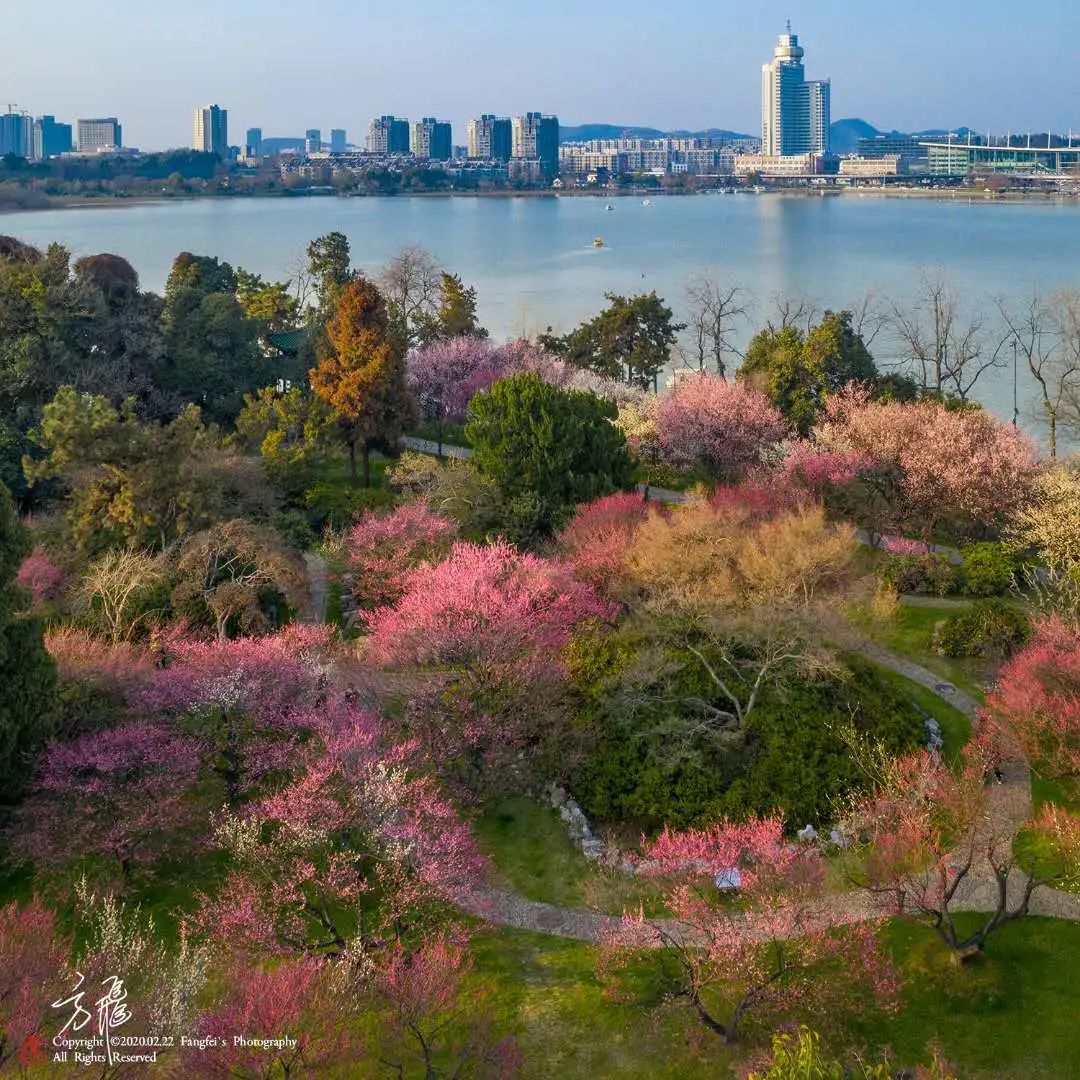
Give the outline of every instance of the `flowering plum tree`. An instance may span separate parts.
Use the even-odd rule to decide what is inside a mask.
[[[684,379],[656,400],[655,419],[661,450],[670,463],[679,467],[704,466],[715,479],[738,481],[761,462],[763,454],[783,438],[786,430],[782,415],[760,393],[739,383],[730,383],[718,377],[703,373]]]
[[[1031,898],[1037,889],[1053,881],[1068,883],[1080,880],[1080,819],[1057,809],[1048,809],[1029,826],[1051,851],[1046,872],[1029,877],[1020,867],[1013,847],[1015,824],[993,806],[995,787],[988,786],[987,779],[999,766],[1000,754],[992,731],[984,730],[967,748],[960,766],[954,769],[936,753],[925,751],[878,763],[878,787],[857,805],[848,831],[868,838],[866,858],[855,878],[885,914],[906,916],[929,926],[943,941],[955,961],[962,962],[984,949],[988,937],[1001,927],[1028,914]],[[972,930],[956,921],[964,896],[983,882],[992,898],[990,908]]]
[[[1040,771],[1054,778],[1080,778],[1080,629],[1056,617],[1043,620],[1037,624],[1032,638],[1024,648],[1005,664],[999,673],[997,686],[987,702],[987,717],[1007,745],[1013,746]]]
[[[488,386],[503,374],[501,358],[486,339],[473,336],[463,336],[434,342],[409,354],[407,362],[407,385],[416,402],[421,416],[436,427],[441,450],[442,431],[446,422],[464,422],[469,402],[474,394]]]
[[[13,902],[0,909],[0,1070],[7,1070],[9,1063],[23,1069],[28,1065],[27,1054],[38,1038],[42,1049],[46,1045],[41,1036],[49,1011],[48,1003],[53,999],[50,991],[63,976],[68,958],[69,945],[58,931],[54,914],[34,899],[23,907]]]
[[[227,801],[231,804],[250,795],[273,774],[286,775],[303,762],[303,748],[311,737],[312,710],[326,697],[331,667],[330,628],[300,624],[261,638],[241,638],[220,643],[178,638],[167,644],[168,665],[155,669],[129,698],[136,709],[149,717],[169,713],[210,747],[213,767],[224,783]]]
[[[594,587],[575,578],[569,564],[520,553],[502,540],[486,546],[457,543],[446,561],[435,565],[423,564],[408,574],[404,595],[396,606],[377,609],[365,617],[369,634],[364,655],[377,664],[426,668],[434,676],[412,696],[412,729],[428,742],[428,749],[448,763],[467,757],[473,769],[486,771],[488,755],[529,748],[542,732],[553,727],[566,674],[562,653],[574,632],[588,620],[613,618],[615,606],[599,597]]]
[[[437,561],[448,552],[457,528],[455,523],[431,511],[422,503],[412,503],[400,507],[388,514],[366,511],[348,531],[345,541],[350,570],[349,586],[359,606],[368,609],[394,603],[401,597],[409,571],[422,562]]]
[[[567,526],[558,536],[558,551],[573,567],[578,576],[602,589],[619,573],[624,559],[638,529],[651,512],[648,505],[638,493],[617,493],[580,506]]]
[[[776,817],[735,824],[725,821],[709,828],[676,833],[667,830],[644,847],[640,871],[662,882],[666,904],[675,920],[656,920],[630,913],[604,943],[602,973],[609,978],[630,960],[656,954],[659,948],[678,961],[678,997],[685,997],[703,1025],[729,1043],[736,1040],[748,1014],[764,1012],[773,1016],[815,1011],[820,1005],[856,1007],[870,998],[891,1005],[897,986],[895,974],[877,947],[873,925],[844,926],[845,916],[823,899],[824,863],[816,847],[792,844],[784,838],[782,821]],[[718,883],[733,891],[735,898],[718,896]]]
[[[368,945],[382,928],[396,925],[434,899],[452,898],[472,884],[483,866],[467,829],[427,779],[409,776],[403,748],[388,754],[380,748],[380,727],[375,717],[338,702],[319,710],[331,722],[323,736],[323,754],[312,755],[304,775],[274,794],[235,813],[226,812],[218,819],[214,841],[232,855],[232,870],[221,891],[204,905],[203,922],[219,939],[255,949],[341,955],[354,932]]]
[[[52,742],[45,752],[38,781],[20,812],[16,843],[19,852],[39,862],[63,864],[88,853],[113,860],[126,886],[130,886],[135,866],[150,862],[179,833],[197,820],[189,793],[198,771],[202,748],[198,741],[146,722],[134,722],[66,742]]]
[[[822,421],[815,433],[815,440],[823,449],[861,453],[884,475],[895,469],[899,477],[893,497],[892,526],[929,536],[938,524],[952,523],[961,533],[999,525],[1025,499],[1030,489],[1035,463],[1032,445],[1026,436],[980,409],[953,410],[934,400],[911,403],[871,400],[866,389],[850,387],[826,401]]]
[[[271,1076],[323,1075],[356,1060],[360,1049],[356,1036],[350,1031],[339,995],[335,993],[332,970],[329,963],[307,955],[283,961],[268,970],[235,960],[226,975],[226,991],[222,1001],[199,1018],[198,1029],[201,1035],[218,1038],[218,1045],[211,1051],[188,1050],[183,1056],[185,1075],[226,1080],[259,1080]],[[239,1032],[248,1037],[243,1043],[234,1038]],[[253,1040],[268,1040],[266,1047]]]
[[[48,600],[55,599],[59,593],[64,581],[63,571],[54,563],[41,545],[37,545],[23,560],[15,579],[15,584],[29,593],[34,604],[39,605]]]
[[[370,984],[371,997],[379,1015],[378,1037],[380,1059],[398,1075],[451,1076],[467,1075],[494,1080],[516,1076],[522,1060],[515,1040],[510,1036],[500,1038],[493,1030],[493,1019],[483,988],[469,978],[472,967],[464,935],[441,932],[424,939],[414,951],[397,942]]]

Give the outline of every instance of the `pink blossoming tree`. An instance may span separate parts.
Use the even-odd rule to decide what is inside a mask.
[[[493,761],[529,748],[556,726],[567,672],[562,654],[573,633],[589,621],[611,619],[617,610],[588,584],[577,579],[568,564],[521,553],[503,541],[484,546],[458,542],[445,562],[417,567],[408,576],[400,603],[371,612],[365,620],[369,633],[364,656],[377,665],[423,671],[426,676],[410,696],[411,731],[420,736],[434,760],[494,779]]]
[[[421,563],[438,561],[448,553],[457,530],[455,523],[431,511],[422,503],[409,503],[389,513],[365,512],[348,531],[345,540],[349,567],[349,587],[359,606],[366,609],[394,604],[402,597],[408,573]]]
[[[762,1015],[771,1022],[796,1014],[817,1014],[818,1019],[840,1007],[850,1010],[869,1000],[891,1007],[898,987],[895,975],[878,948],[873,924],[843,925],[848,920],[823,896],[825,869],[821,855],[813,846],[793,844],[784,838],[781,819],[773,817],[676,833],[667,830],[644,847],[640,871],[663,883],[665,903],[675,919],[647,919],[642,912],[625,916],[622,924],[603,944],[601,974],[611,981],[630,959],[674,957],[679,967],[677,997],[686,999],[703,1026],[729,1043],[737,1039],[748,1017]],[[720,884],[733,895],[725,898],[717,894]]]
[[[1046,871],[1030,876],[1020,867],[1014,845],[1016,823],[993,804],[1000,786],[988,783],[1002,765],[999,744],[992,730],[986,729],[966,748],[963,761],[954,769],[935,752],[923,751],[881,764],[875,790],[858,804],[848,831],[867,838],[866,857],[855,878],[884,915],[909,917],[930,927],[943,942],[956,962],[962,962],[982,951],[989,937],[1002,926],[1028,915],[1033,894],[1046,884],[1080,882],[1080,819],[1050,807],[1028,825],[1033,835],[1041,837],[1047,849]],[[956,912],[963,909],[963,899],[984,882],[993,901],[973,928],[957,923]]]
[[[987,719],[995,728],[1003,741],[1032,763],[1037,770],[1054,779],[1074,779],[1080,776],[1080,629],[1055,616],[1037,624],[1032,638],[1024,648],[1005,664],[999,673],[998,684],[987,703]]]
[[[738,382],[729,382],[704,372],[684,379],[657,399],[654,415],[660,447],[665,458],[673,465],[684,468],[703,466],[714,479],[737,482],[762,463],[764,454],[784,438],[786,430],[783,417],[761,393]]]
[[[15,580],[16,585],[29,593],[35,605],[39,605],[58,596],[64,582],[64,574],[50,558],[42,546],[38,544],[22,562]]]
[[[1027,497],[1034,474],[1035,462],[1032,444],[1025,435],[980,409],[953,410],[935,401],[912,403],[871,400],[867,391],[853,386],[827,399],[821,424],[815,431],[815,443],[826,451],[858,454],[870,461],[879,476],[886,479],[895,473],[895,489],[888,492],[893,527],[928,537],[940,523],[952,525],[962,535],[974,530],[997,527]]]
[[[557,542],[559,554],[572,565],[577,576],[606,592],[618,575],[635,535],[650,513],[649,506],[638,493],[616,493],[580,506],[571,520],[559,535]]]
[[[204,749],[197,740],[146,722],[132,722],[67,742],[52,742],[46,750],[36,785],[20,810],[15,840],[18,851],[36,862],[62,864],[89,854],[113,861],[126,888],[131,885],[135,868],[152,862],[183,831],[197,824],[199,815],[190,796]]]

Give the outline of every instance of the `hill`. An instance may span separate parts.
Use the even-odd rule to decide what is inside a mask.
[[[579,126],[560,126],[560,142],[573,142],[600,139],[634,138],[653,139],[665,137],[682,138],[702,137],[737,139],[744,139],[752,136],[719,128],[711,128],[699,131],[680,130],[664,131],[652,127],[598,123],[586,123]]]

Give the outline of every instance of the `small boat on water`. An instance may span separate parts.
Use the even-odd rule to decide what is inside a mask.
[[[602,237],[596,237],[593,241],[593,246],[596,248],[600,248],[604,247],[604,241]]]
[[[608,203],[605,207],[606,212],[607,211],[613,211],[614,208],[612,204]]]
[[[642,205],[645,207],[652,207],[652,199],[644,199]]]

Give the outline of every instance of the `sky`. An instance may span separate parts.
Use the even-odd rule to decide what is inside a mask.
[[[970,126],[980,131],[1080,130],[1080,71],[1074,59],[1080,32],[1080,5],[1073,0],[904,0],[892,3],[843,0],[440,0],[91,0],[0,0],[0,101],[69,121],[81,116],[118,115],[126,144],[149,150],[189,144],[193,108],[213,101],[229,109],[230,142],[239,145],[248,126],[261,126],[265,135],[301,135],[308,127],[342,127],[360,144],[371,117],[385,112],[414,119],[429,114],[453,122],[455,143],[465,142],[465,120],[484,111],[510,115],[533,109],[557,114],[564,125],[592,122],[693,129],[717,126],[756,134],[760,125],[760,71],[788,17],[805,48],[807,77],[833,79],[833,119],[860,116],[883,130]]]

